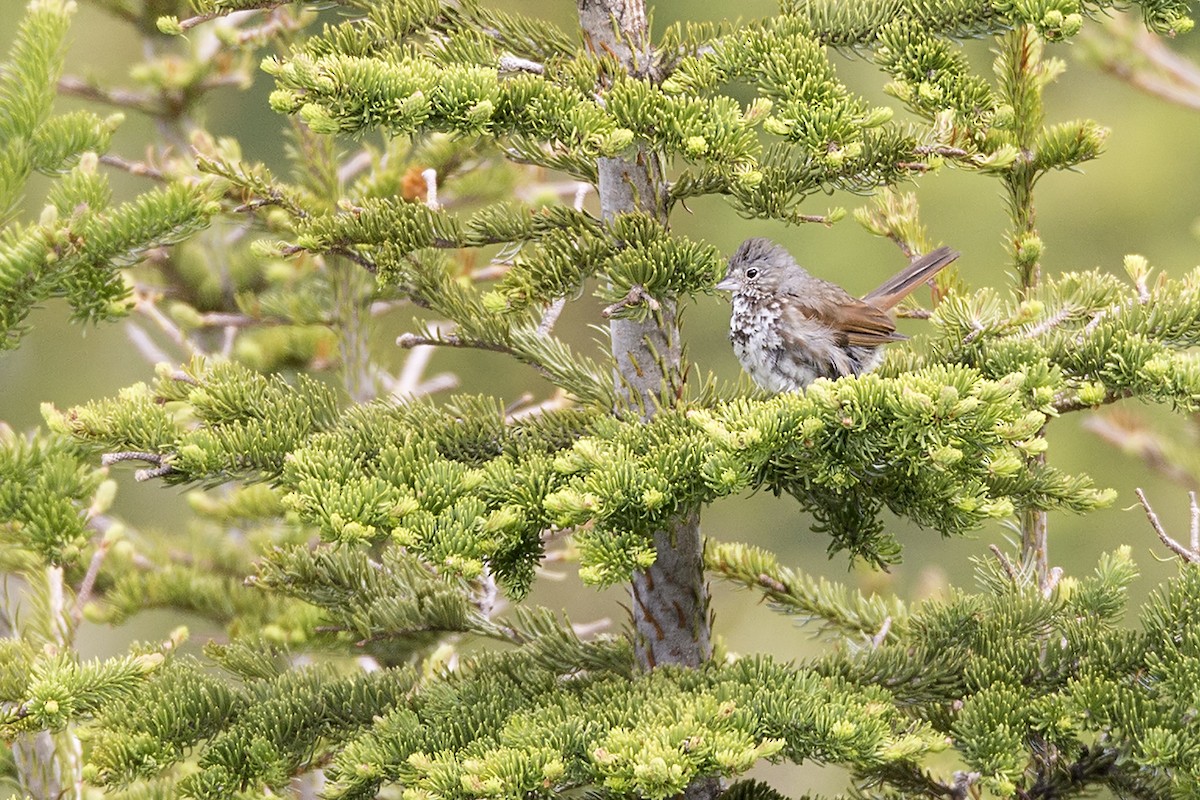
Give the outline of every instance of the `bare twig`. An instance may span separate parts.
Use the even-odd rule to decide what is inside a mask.
[[[553,328],[565,306],[566,297],[558,297],[548,307],[543,316],[536,330],[539,336],[548,336]]]
[[[611,628],[612,624],[611,620],[607,617],[601,618],[585,623],[572,623],[571,627],[574,634],[581,640],[586,640]]]
[[[410,301],[405,297],[400,299],[378,300],[371,303],[369,307],[369,312],[373,318],[389,314],[393,311],[409,304]]]
[[[495,280],[503,277],[511,270],[511,265],[506,263],[498,262],[493,262],[485,266],[479,268],[472,271],[469,276],[472,281],[482,281]]]
[[[174,342],[185,350],[189,357],[202,354],[201,349],[171,320],[158,308],[157,302],[158,298],[149,292],[138,292],[134,298],[134,307],[136,311],[149,319]]]
[[[532,402],[533,398],[532,393],[526,392],[520,396],[505,407],[503,411],[504,416],[508,418],[516,411]]]
[[[500,57],[498,64],[499,72],[503,73],[522,72],[540,75],[544,74],[546,68],[543,64],[509,54],[506,54]]]
[[[101,515],[93,518],[90,523],[98,532],[98,540],[87,570],[81,582],[77,591],[71,614],[72,622],[77,626],[83,618],[83,609],[91,597],[100,569],[112,543],[107,534],[113,524],[112,520]]]
[[[785,595],[788,593],[788,587],[776,578],[766,573],[760,573],[756,578],[759,585],[765,589],[776,594]]]
[[[623,298],[603,309],[600,313],[606,318],[610,318],[619,312],[630,307],[645,304],[653,311],[657,311],[661,308],[659,302],[645,291],[644,287],[640,284],[634,284]]]
[[[244,314],[224,312],[210,312],[199,315],[199,326],[210,327],[237,328],[254,326],[268,322]]]
[[[357,175],[371,168],[373,160],[372,154],[366,150],[361,150],[340,165],[337,172],[339,181],[349,184]]]
[[[237,339],[238,333],[238,328],[233,325],[228,325],[223,328],[222,335],[222,344],[220,352],[223,359],[228,359],[232,356]]]
[[[424,381],[416,386],[414,390],[414,396],[422,397],[437,393],[455,389],[459,386],[459,377],[453,373],[447,372],[442,372]]]
[[[1115,391],[1110,391],[1097,403],[1083,403],[1075,392],[1063,393],[1055,398],[1052,406],[1059,414],[1094,408],[1098,406],[1111,404],[1133,396],[1134,392],[1128,388]]]
[[[185,32],[199,25],[213,20],[231,13],[229,9],[220,9],[180,20],[178,24],[180,29]],[[251,10],[266,11],[271,11],[281,6],[286,5],[289,0],[272,0],[269,2],[264,3],[256,9],[236,9],[239,11]]]
[[[136,471],[134,475],[136,481],[143,482],[168,475],[176,471],[170,464],[165,463],[158,467],[151,469],[144,469]]]
[[[1044,598],[1049,599],[1053,593],[1063,576],[1064,572],[1061,567],[1056,566],[1050,569],[1044,584],[1041,588],[1042,594]]]
[[[119,156],[108,154],[98,156],[99,163],[119,169],[136,176],[147,177],[157,181],[164,182],[169,180],[168,176],[159,169],[143,162],[131,162]]]
[[[872,646],[877,649],[886,641],[893,623],[892,617],[890,615],[885,618],[878,632],[872,638]]]
[[[154,117],[167,115],[167,109],[155,96],[148,93],[119,89],[107,89],[76,76],[64,75],[59,79],[58,88],[60,93],[139,112]]]
[[[503,607],[504,601],[494,576],[490,570],[485,568],[480,575],[473,583],[472,600],[483,617],[489,621]]]
[[[963,158],[969,155],[968,151],[960,148],[938,145],[923,145],[915,148],[915,152],[920,155],[928,155],[932,154],[950,158]]]
[[[827,227],[834,225],[832,219],[826,215],[818,215],[796,214],[789,217],[792,221],[800,223],[814,223],[824,225]]]
[[[586,182],[573,180],[563,180],[561,181],[537,181],[524,184],[514,190],[516,197],[524,202],[534,204],[543,202],[543,198],[551,195],[565,201],[571,197],[573,208],[578,211],[583,211],[583,202],[589,193],[594,189],[593,185]]]
[[[1146,63],[1141,63],[1118,50],[1101,58],[1100,65],[1102,69],[1137,88],[1187,108],[1200,110],[1200,66],[1169,49],[1160,37],[1148,32],[1135,33],[1130,25],[1113,20],[1106,26],[1113,36],[1128,45]]]
[[[438,175],[436,170],[432,168],[428,168],[420,172],[426,186],[426,204],[428,208],[437,211],[440,207],[438,196]]]
[[[577,211],[583,211],[585,201],[592,188],[591,184],[584,182],[577,182],[576,185],[573,203],[573,208]]]
[[[1167,548],[1189,563],[1200,564],[1200,548],[1194,546],[1200,542],[1200,511],[1196,504],[1195,493],[1190,493],[1192,512],[1192,520],[1191,524],[1193,548],[1189,549],[1175,540],[1167,534],[1157,515],[1153,510],[1141,488],[1136,488],[1135,492],[1141,504],[1154,531]]]
[[[1103,309],[1094,314],[1075,339],[1076,343],[1082,343],[1087,335],[1091,335],[1099,325],[1114,309],[1111,308],[1107,309]]]
[[[1125,452],[1139,458],[1153,470],[1186,487],[1193,488],[1197,486],[1196,476],[1179,465],[1170,455],[1161,437],[1132,414],[1114,412],[1102,415],[1090,415],[1082,422],[1085,429]]]
[[[239,30],[234,40],[238,45],[245,45],[252,42],[265,42],[279,33],[298,30],[301,26],[297,18],[289,14],[281,13],[276,9],[268,13],[268,18],[262,25],[250,27]]]
[[[390,382],[389,391],[393,398],[402,402],[433,393],[454,388],[458,385],[458,377],[452,373],[441,373],[425,380],[424,374],[434,350],[432,344],[414,345],[399,376]],[[434,327],[436,335],[441,336],[440,331]]]
[[[194,386],[199,386],[202,384],[195,377],[182,370],[174,370],[170,376],[171,380],[182,383],[185,383]]]
[[[120,452],[108,453],[101,455],[101,464],[106,466],[125,461],[133,460],[142,461],[157,465],[153,468],[135,471],[135,480],[140,482],[167,475],[175,471],[165,455],[146,452],[126,451]]]
[[[1135,278],[1135,283],[1138,293],[1138,300],[1140,305],[1145,305],[1151,301],[1152,297],[1150,290],[1147,284],[1147,275],[1143,274]]]
[[[536,416],[550,411],[568,407],[573,403],[563,390],[559,389],[549,398],[537,404],[528,405],[526,401],[506,411],[506,420],[512,422]]]
[[[178,360],[173,358],[157,345],[145,329],[139,325],[131,322],[125,326],[126,334],[136,349],[150,364],[169,363]]]
[[[1019,584],[1020,580],[1020,573],[999,547],[994,545],[989,545],[989,549],[998,560],[1007,575],[1014,584]]]
[[[327,249],[326,253],[343,257],[362,267],[371,274],[377,274],[378,268],[376,264],[358,252],[347,246],[334,246]],[[304,252],[309,252],[306,248],[296,245],[290,245],[280,249],[280,256],[287,257]]]
[[[396,338],[396,344],[401,347],[407,349],[428,345],[473,349],[480,349],[504,353],[512,353],[512,349],[501,344],[472,339],[464,339],[456,335],[451,334],[430,336],[424,336],[412,333],[406,333]]]
[[[419,345],[411,348],[411,352],[405,360],[404,366],[391,388],[392,396],[398,398],[407,398],[415,396],[415,389],[421,383],[423,375],[434,350],[433,345]]]
[[[1190,522],[1190,539],[1191,551],[1194,553],[1200,553],[1200,506],[1197,502],[1197,493],[1190,490],[1189,495],[1191,517]]]
[[[163,460],[163,456],[159,454],[149,452],[129,451],[120,451],[116,452],[102,454],[101,459],[102,466],[110,466],[117,463],[134,460],[146,462],[161,465]]]
[[[918,256],[918,252],[913,247],[910,243],[901,236],[899,231],[894,230],[889,232],[887,238],[893,242],[910,261],[914,259]]]
[[[947,795],[952,800],[966,800],[976,794],[972,787],[982,778],[981,773],[975,772],[958,771],[954,773],[954,782],[949,788]]]

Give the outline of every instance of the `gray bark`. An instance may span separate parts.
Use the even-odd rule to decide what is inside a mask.
[[[660,405],[670,405],[680,379],[681,354],[675,302],[669,299],[659,299],[659,309],[640,320],[620,318],[610,320],[610,339],[622,398],[630,405],[639,410],[643,419],[650,419]],[[664,184],[657,156],[639,149],[634,159],[600,158],[598,165],[599,180],[598,191],[603,216],[606,221],[618,214],[635,210],[654,215],[663,225],[667,223],[663,195]]]
[[[711,658],[709,594],[703,573],[703,544],[700,532],[698,510],[678,516],[667,529],[654,533],[656,559],[652,567],[634,574],[631,591],[636,656],[641,667],[649,671],[662,663],[698,667]]]
[[[19,734],[13,741],[11,750],[22,795],[31,800],[56,800],[79,797],[78,787],[73,787],[63,774],[61,759],[60,744],[48,730]]]
[[[667,529],[655,533],[656,562],[648,569],[635,574],[631,588],[636,657],[644,670],[667,664],[697,667],[711,658],[709,595],[704,577],[698,509],[680,514]],[[643,320],[615,319],[610,321],[611,345],[624,400],[648,420],[662,407],[673,405],[682,381],[680,341],[675,302],[658,297],[660,308]],[[589,48],[617,56],[632,74],[644,78],[652,73],[653,59],[643,0],[577,0],[580,20]],[[665,181],[657,155],[640,147],[629,158],[600,158],[598,188],[603,218],[609,220],[618,214],[635,211],[651,214],[666,226]],[[704,780],[690,786],[686,793],[687,800],[702,800],[720,793],[719,780]]]

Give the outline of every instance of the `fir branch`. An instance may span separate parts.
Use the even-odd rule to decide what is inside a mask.
[[[1200,371],[1184,350],[1200,339],[1200,325],[1195,324],[1194,305],[1200,301],[1195,274],[1178,281],[1162,277],[1149,287],[1142,278],[1126,283],[1097,272],[1072,273],[1047,281],[1027,301],[1003,303],[987,289],[972,296],[951,295],[941,302],[931,317],[935,327],[926,355],[892,353],[905,359],[905,368],[912,369],[924,363],[954,361],[974,366],[994,377],[1022,370],[1033,405],[1062,413],[1114,402],[1130,397],[1169,403],[1184,409],[1192,408],[1200,397]]]
[[[870,695],[764,659],[745,659],[723,667],[708,666],[693,673],[667,667],[634,678],[554,681],[554,672],[534,668],[527,658],[479,658],[468,664],[444,686],[445,700],[465,722],[448,728],[439,703],[429,706],[416,697],[410,708],[392,712],[336,759],[330,769],[329,795],[338,799],[376,794],[381,784],[402,782],[409,787],[460,786],[490,779],[526,792],[534,791],[548,768],[559,791],[598,785],[627,788],[640,796],[664,798],[713,776],[742,774],[757,760],[782,756],[795,762],[808,757],[839,760],[870,751],[890,762],[905,748],[920,753],[934,741],[927,730],[905,731],[899,718],[873,705]],[[785,710],[772,704],[761,691],[770,686],[792,698]],[[364,763],[381,765],[369,773],[354,767]],[[486,702],[463,702],[484,695]]]
[[[25,438],[4,427],[0,427],[0,525],[6,532],[5,551],[22,550],[33,555],[36,566],[30,566],[31,571],[40,574],[45,568],[72,565],[80,558],[88,542],[88,514],[91,509],[103,507],[104,503],[96,494],[106,494],[111,498],[112,486],[104,489],[104,472],[85,462],[76,448],[60,436],[42,434]],[[14,561],[12,572],[20,574],[18,566],[24,559]]]
[[[1040,462],[1048,416],[1130,397],[1200,408],[1200,278],[1151,281],[1147,264],[1128,260],[1129,285],[1090,272],[1033,285],[1039,262],[1029,192],[1041,173],[1082,163],[1100,153],[1105,132],[1088,120],[1040,128],[1038,42],[1072,36],[1090,11],[1074,0],[785,1],[782,15],[743,25],[678,26],[654,52],[641,2],[580,2],[585,47],[547,23],[492,11],[474,0],[349,0],[357,16],[305,38],[291,22],[221,32],[225,44],[280,30],[296,40],[267,64],[278,80],[271,105],[312,127],[291,157],[303,170],[292,183],[236,159],[236,144],[198,142],[211,184],[169,180],[157,166],[86,154],[105,150],[113,123],[84,114],[48,116],[61,41],[57,0],[35,3],[50,25],[24,28],[0,78],[0,211],[19,195],[31,168],[52,174],[45,213],[0,235],[0,338],[14,344],[29,307],[64,296],[83,320],[126,311],[128,268],[150,249],[177,243],[233,204],[287,241],[225,258],[159,260],[178,306],[138,290],[138,310],[189,353],[217,348],[243,362],[199,360],[112,398],[46,417],[74,442],[0,443],[0,525],[13,534],[5,564],[48,562],[50,616],[70,618],[65,578],[78,579],[90,620],[117,621],[152,606],[185,609],[229,628],[230,643],[205,649],[224,676],[184,658],[162,666],[139,653],[98,666],[18,643],[0,642],[0,685],[12,732],[99,716],[87,753],[90,780],[135,796],[222,797],[285,792],[297,777],[326,770],[331,798],[393,793],[455,800],[583,794],[698,800],[766,759],[844,764],[863,796],[1054,796],[1103,788],[1137,796],[1188,795],[1200,773],[1191,734],[1200,669],[1194,645],[1200,577],[1186,568],[1144,607],[1140,630],[1119,624],[1134,568],[1123,550],[1077,581],[1046,575],[1040,592],[1009,562],[980,564],[981,590],[905,607],[878,602],[783,568],[762,552],[712,545],[709,568],[791,612],[817,616],[846,635],[838,651],[799,668],[753,657],[710,663],[707,591],[700,568],[699,510],[721,497],[767,488],[794,497],[836,548],[885,564],[900,552],[881,519],[885,509],[952,536],[1025,508],[1089,511],[1112,496]],[[667,234],[672,204],[700,194],[723,193],[743,215],[828,225],[841,215],[808,207],[814,192],[868,192],[935,168],[944,160],[1000,177],[1024,226],[1012,249],[1028,279],[1019,300],[951,293],[932,315],[926,350],[894,350],[884,372],[768,399],[702,390],[689,406],[676,305],[711,286],[722,261],[711,247]],[[400,338],[423,349],[395,388],[417,392],[429,346],[476,346],[532,365],[565,391],[542,405],[465,397],[439,404],[341,403],[324,383],[279,378],[328,351],[329,338],[293,357],[303,325],[329,335],[328,265],[340,257],[379,280],[380,309],[411,300],[456,325]],[[146,549],[142,534],[82,559],[101,502],[77,444],[107,452],[101,463],[146,462],[166,483],[242,484],[236,494],[193,506],[215,541],[166,556]],[[584,641],[566,620],[541,608],[497,614],[498,592],[528,593],[550,536],[571,535],[586,581],[631,585],[631,635]],[[501,192],[536,198],[545,185],[510,187],[497,154],[596,183],[601,213],[531,203],[455,213]],[[870,50],[896,97],[932,126],[909,132],[837,80],[825,47]],[[591,282],[608,308],[614,363],[593,364],[550,334],[569,299]],[[1008,32],[999,90],[974,73],[954,38]],[[97,161],[164,184],[137,201],[115,207]],[[1141,0],[1149,26],[1186,29],[1182,0]],[[387,143],[335,158],[332,134],[379,129]],[[872,223],[912,251],[920,232],[898,213]],[[200,3],[175,32],[260,0]],[[500,655],[443,648],[446,633],[503,642]],[[489,266],[444,252],[506,244]],[[182,95],[232,79],[199,66]],[[782,800],[764,785],[743,783],[730,796]],[[726,95],[731,83],[750,87],[747,107]],[[329,256],[272,264],[269,254]],[[101,102],[139,99],[95,90]],[[1141,497],[1160,538],[1172,541]],[[1192,553],[1200,521],[1193,497]]]
[[[184,757],[186,749],[203,739],[215,735],[249,705],[249,693],[230,686],[204,670],[192,657],[180,657],[158,671],[140,691],[103,709],[94,744],[92,760],[100,784],[115,788],[137,779],[153,778]],[[144,714],[146,708],[160,709],[160,713]]]
[[[61,1],[32,6],[20,21],[0,78],[0,106],[5,112],[0,127],[4,140],[24,139],[35,134],[37,128],[49,118],[54,95],[54,85],[61,71],[65,50],[65,38],[74,7]],[[4,197],[0,209],[8,213],[10,198]]]
[[[843,585],[813,578],[803,573],[779,566],[772,555],[758,548],[734,544],[719,544],[709,540],[705,550],[706,569],[741,587],[761,592],[774,609],[782,613],[817,619],[827,628],[849,634],[869,637],[875,647],[902,639],[907,629],[907,611],[899,601],[888,603],[877,597],[869,597],[853,592]]]
[[[186,777],[179,786],[186,797],[207,798],[226,796],[232,786],[242,791],[255,784],[285,788],[292,777],[322,763],[323,753],[333,744],[343,742],[371,723],[372,716],[385,713],[411,691],[417,677],[410,668],[341,676],[327,666],[287,671],[272,680],[260,682],[254,689],[254,703],[243,705],[236,717],[219,720],[220,715],[229,715],[230,707],[205,709],[207,726],[193,725],[184,742],[190,745],[206,734],[213,735],[200,762],[201,770]],[[212,722],[225,722],[216,731]],[[133,724],[134,731],[147,724]]]
[[[315,633],[350,633],[355,646],[378,656],[385,653],[389,662],[398,658],[398,650],[417,649],[435,640],[430,634],[471,633],[515,645],[526,645],[549,629],[558,630],[558,625],[541,625],[541,633],[533,633],[520,624],[514,626],[492,618],[486,601],[471,598],[483,584],[482,577],[471,583],[437,575],[429,565],[396,547],[388,549],[378,562],[351,548],[321,548],[314,550],[305,547],[277,549],[268,554],[247,584],[308,602],[320,608],[328,622],[316,625]]]
[[[47,218],[46,224],[10,231],[0,242],[0,287],[7,288],[0,310],[0,345],[14,346],[19,337],[19,324],[35,303],[50,297],[67,297],[78,319],[109,319],[120,315],[128,288],[121,279],[119,268],[138,262],[148,250],[177,242],[206,225],[219,209],[209,185],[172,184],[140,195],[136,200],[113,208],[107,208],[107,185],[95,172],[95,160],[84,159],[76,170],[68,176],[54,200],[62,221]],[[37,242],[55,242],[53,259],[34,253],[30,246]]]
[[[368,20],[376,37],[388,43],[411,39],[418,34],[442,34],[448,38],[466,33],[480,35],[498,48],[507,50],[519,57],[542,62],[574,54],[575,42],[553,24],[533,17],[508,13],[473,3],[447,2],[443,0],[420,3],[396,2],[382,5],[371,2],[357,2],[368,14]]]
[[[645,559],[646,536],[683,508],[763,485],[787,491],[818,513],[834,535],[833,546],[883,560],[891,552],[874,519],[882,504],[951,535],[1010,512],[1013,502],[1077,509],[1091,508],[1108,498],[1084,481],[1046,469],[1023,469],[1021,454],[1041,447],[1034,435],[1044,419],[1021,403],[1020,381],[988,382],[967,370],[939,369],[891,380],[875,377],[814,386],[806,395],[730,403],[711,410],[662,415],[649,424],[626,422],[567,447],[569,439],[511,462],[497,455],[521,436],[525,424],[506,426],[502,408],[469,416],[488,431],[478,445],[485,448],[465,463],[432,454],[412,438],[430,435],[430,421],[422,410],[346,415],[336,422],[324,391],[308,384],[293,388],[228,365],[191,366],[192,382],[162,380],[156,390],[161,397],[192,403],[202,426],[190,431],[167,419],[150,394],[133,394],[121,400],[70,412],[55,423],[90,441],[115,443],[106,450],[148,455],[173,468],[166,476],[171,482],[223,480],[230,475],[279,480],[295,494],[296,509],[332,539],[374,539],[385,531],[417,525],[411,545],[435,563],[465,565],[488,559],[497,575],[527,576],[548,523],[577,527],[586,577],[604,583],[617,580]],[[436,470],[418,484],[409,472],[376,474],[375,458],[346,462],[348,442],[359,441],[358,425],[375,432],[348,452],[369,444],[390,463],[402,457]],[[467,520],[480,513],[492,513],[505,536],[492,540],[495,552],[480,551],[459,537]],[[475,459],[487,452],[484,504],[469,489],[479,486]],[[417,502],[432,489],[422,485],[435,475],[438,489],[431,497],[455,498],[450,504]],[[537,490],[528,495],[514,483],[513,469],[524,474]],[[348,468],[364,483],[329,482],[328,474],[345,475]],[[520,348],[546,346],[532,331]],[[361,491],[373,497],[365,506],[355,498]],[[923,432],[917,441],[905,433],[915,427]]]
[[[68,656],[46,653],[32,663],[24,700],[7,708],[0,718],[0,729],[8,739],[20,732],[48,729],[61,730],[71,721],[92,715],[109,704],[125,698],[134,693],[142,682],[162,665],[165,657],[157,652],[79,664]]]

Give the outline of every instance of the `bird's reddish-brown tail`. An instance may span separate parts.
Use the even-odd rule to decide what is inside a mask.
[[[958,258],[960,253],[949,247],[943,246],[932,252],[916,259],[906,268],[898,273],[883,284],[863,297],[863,301],[884,310],[890,309],[918,287],[932,278],[939,272]]]

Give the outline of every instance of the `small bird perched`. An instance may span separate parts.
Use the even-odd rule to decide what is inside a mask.
[[[883,359],[880,345],[908,338],[897,332],[888,310],[959,257],[959,253],[946,246],[921,257],[860,300],[833,283],[808,274],[783,247],[764,238],[750,238],[731,256],[725,277],[715,288],[733,293],[730,338],[739,361],[754,381],[765,389],[776,393],[802,390],[818,377],[835,378],[869,372]]]

